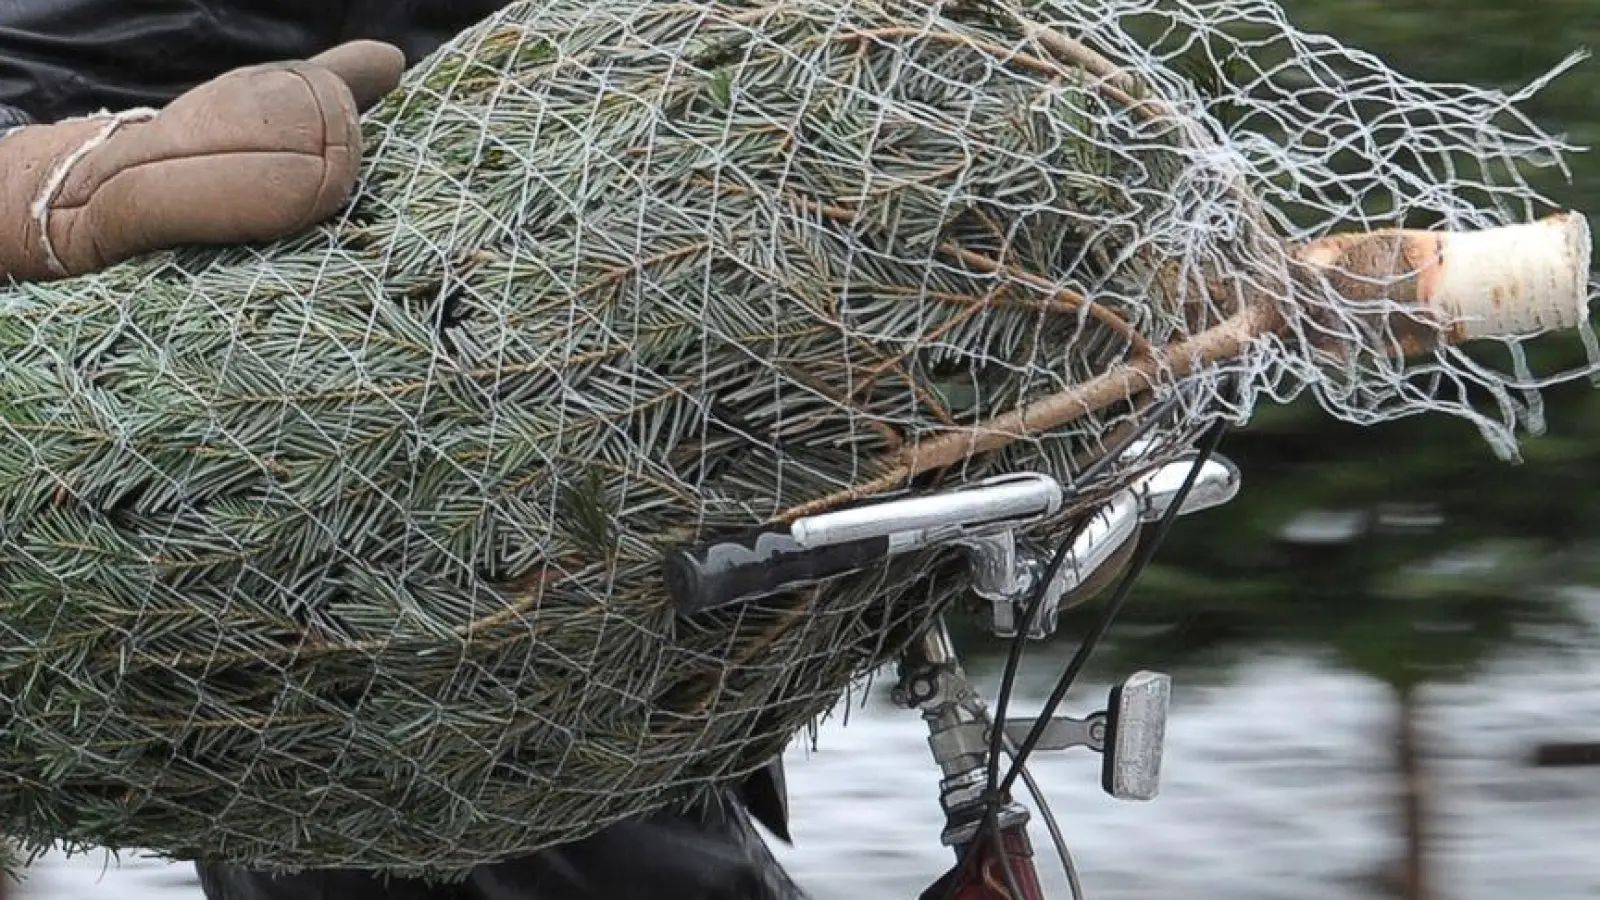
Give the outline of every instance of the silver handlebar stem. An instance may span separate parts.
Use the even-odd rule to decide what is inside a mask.
[[[1016,636],[1019,617],[1049,563],[1039,548],[1018,533],[1021,528],[1058,512],[1066,492],[1049,476],[1027,474],[994,478],[952,493],[857,508],[796,521],[791,533],[797,542],[818,545],[887,535],[895,549],[947,544],[964,549],[973,593],[987,603],[987,628],[998,637]],[[941,839],[946,846],[962,847],[976,836],[987,814],[987,769],[991,727],[1007,728],[1012,723],[991,723],[988,711],[962,670],[942,616],[938,618],[903,656],[893,698],[897,704],[918,710],[929,729],[929,747],[941,770],[940,799],[947,820]],[[1165,517],[1195,466],[1192,454],[1152,470],[1101,504],[1081,527],[1055,577],[1042,592],[1027,637],[1044,639],[1054,632],[1062,600],[1087,582],[1148,524]],[[1213,454],[1200,468],[1177,515],[1184,515],[1228,503],[1238,493],[1241,472],[1229,460]],[[1082,721],[1062,719],[1063,746],[1085,746],[1101,752],[1106,720],[1103,712]],[[1028,807],[1009,800],[999,811],[1001,828],[1028,823]]]

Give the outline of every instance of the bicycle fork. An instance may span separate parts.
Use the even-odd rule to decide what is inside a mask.
[[[902,659],[899,683],[893,691],[897,704],[919,710],[929,729],[929,745],[942,774],[939,799],[947,820],[940,841],[955,851],[959,864],[922,894],[922,900],[1044,900],[1027,827],[1031,817],[1027,807],[1007,798],[996,812],[1000,846],[1006,851],[1003,861],[986,826],[990,807],[986,783],[991,716],[961,669],[942,617]],[[1003,866],[1009,867],[1023,896],[1012,898]]]

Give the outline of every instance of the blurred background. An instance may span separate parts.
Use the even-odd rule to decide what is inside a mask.
[[[1486,900],[1510,894],[1566,900],[1600,894],[1600,634],[1600,392],[1581,384],[1547,396],[1548,434],[1527,442],[1523,465],[1503,465],[1465,423],[1422,419],[1373,430],[1339,426],[1309,405],[1263,409],[1249,428],[1229,435],[1222,449],[1245,469],[1244,490],[1231,506],[1182,521],[1131,602],[1095,673],[1070,695],[1065,711],[1079,716],[1102,707],[1111,678],[1140,667],[1172,672],[1177,681],[1161,797],[1153,804],[1121,804],[1099,793],[1097,759],[1083,750],[1038,760],[1034,768],[1053,802],[1093,900],[1379,898]],[[938,840],[937,779],[917,716],[892,707],[879,684],[789,754],[796,845],[779,853],[817,900],[912,898],[950,864]],[[1600,0],[1283,0],[1301,28],[1333,34],[1418,77],[1519,89],[1572,52],[1600,40]],[[13,894],[21,900],[199,900],[190,867],[97,856],[39,861]],[[1567,75],[1525,107],[1543,126],[1583,146],[1600,145],[1600,60]],[[1041,702],[1096,608],[1069,617],[1058,640],[1031,649],[1017,714]],[[1576,157],[1570,185],[1551,172],[1541,187],[1564,205],[1600,215],[1600,155]],[[982,687],[993,687],[1004,645],[972,633],[959,642]],[[1580,361],[1577,341],[1552,340],[1537,348],[1536,372]],[[1061,889],[1059,869],[1045,868],[1050,888]]]

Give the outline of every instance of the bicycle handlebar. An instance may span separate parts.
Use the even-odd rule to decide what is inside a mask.
[[[829,578],[863,571],[904,552],[1002,533],[1058,512],[1064,501],[1064,491],[1056,480],[1040,474],[1001,475],[955,490],[860,505],[799,519],[787,526],[771,526],[669,552],[665,560],[667,585],[681,614],[689,615],[806,586]]]
[[[863,504],[837,510],[669,551],[664,560],[666,584],[680,614],[691,615],[808,586],[831,578],[865,571],[903,553],[933,546],[960,546],[968,551],[976,593],[994,605],[990,628],[1007,637],[1010,607],[1029,591],[1044,567],[1018,539],[1017,530],[1059,513],[1069,494],[1054,478],[1041,474],[1021,473],[998,476],[951,490]],[[1072,547],[1073,565],[1062,567],[1045,591],[1043,617],[1035,621],[1041,637],[1053,629],[1054,610],[1061,599],[1087,581],[1140,527],[1166,513],[1193,462],[1182,459],[1147,472],[1094,511]],[[1201,469],[1180,515],[1226,503],[1238,492],[1239,472],[1230,462],[1214,457]]]
[[[788,527],[773,527],[670,552],[665,559],[667,587],[681,614],[691,615],[770,595],[862,570],[889,557],[892,544],[887,536],[867,538],[828,546],[808,547],[795,540]]]

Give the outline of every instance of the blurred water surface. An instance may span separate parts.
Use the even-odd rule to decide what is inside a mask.
[[[1093,900],[1237,900],[1241,897],[1304,900],[1382,896],[1373,880],[1394,852],[1388,737],[1392,709],[1386,692],[1362,678],[1289,656],[1252,662],[1227,684],[1183,687],[1176,696],[1162,797],[1150,804],[1122,804],[1099,793],[1095,758],[1082,751],[1042,758],[1033,767],[1060,818]],[[1499,900],[1509,894],[1567,900],[1599,896],[1600,776],[1592,769],[1538,770],[1524,764],[1530,742],[1549,737],[1600,737],[1600,656],[1553,667],[1538,657],[1506,662],[1472,684],[1430,691],[1428,734],[1436,754],[1435,792],[1442,807],[1437,860],[1443,895],[1458,900]],[[790,754],[796,844],[779,855],[818,900],[905,900],[914,896],[948,864],[949,856],[937,843],[936,777],[917,717],[891,707],[879,692],[821,730],[815,751],[798,745]],[[99,854],[70,859],[50,857],[33,870],[20,900],[200,900],[188,866],[126,858],[118,866]],[[1086,685],[1069,697],[1069,708],[1081,714],[1103,698],[1104,685]],[[1064,897],[1064,881],[1052,858],[1045,858],[1045,880]],[[1039,699],[1047,688],[1040,668],[1024,694]]]

